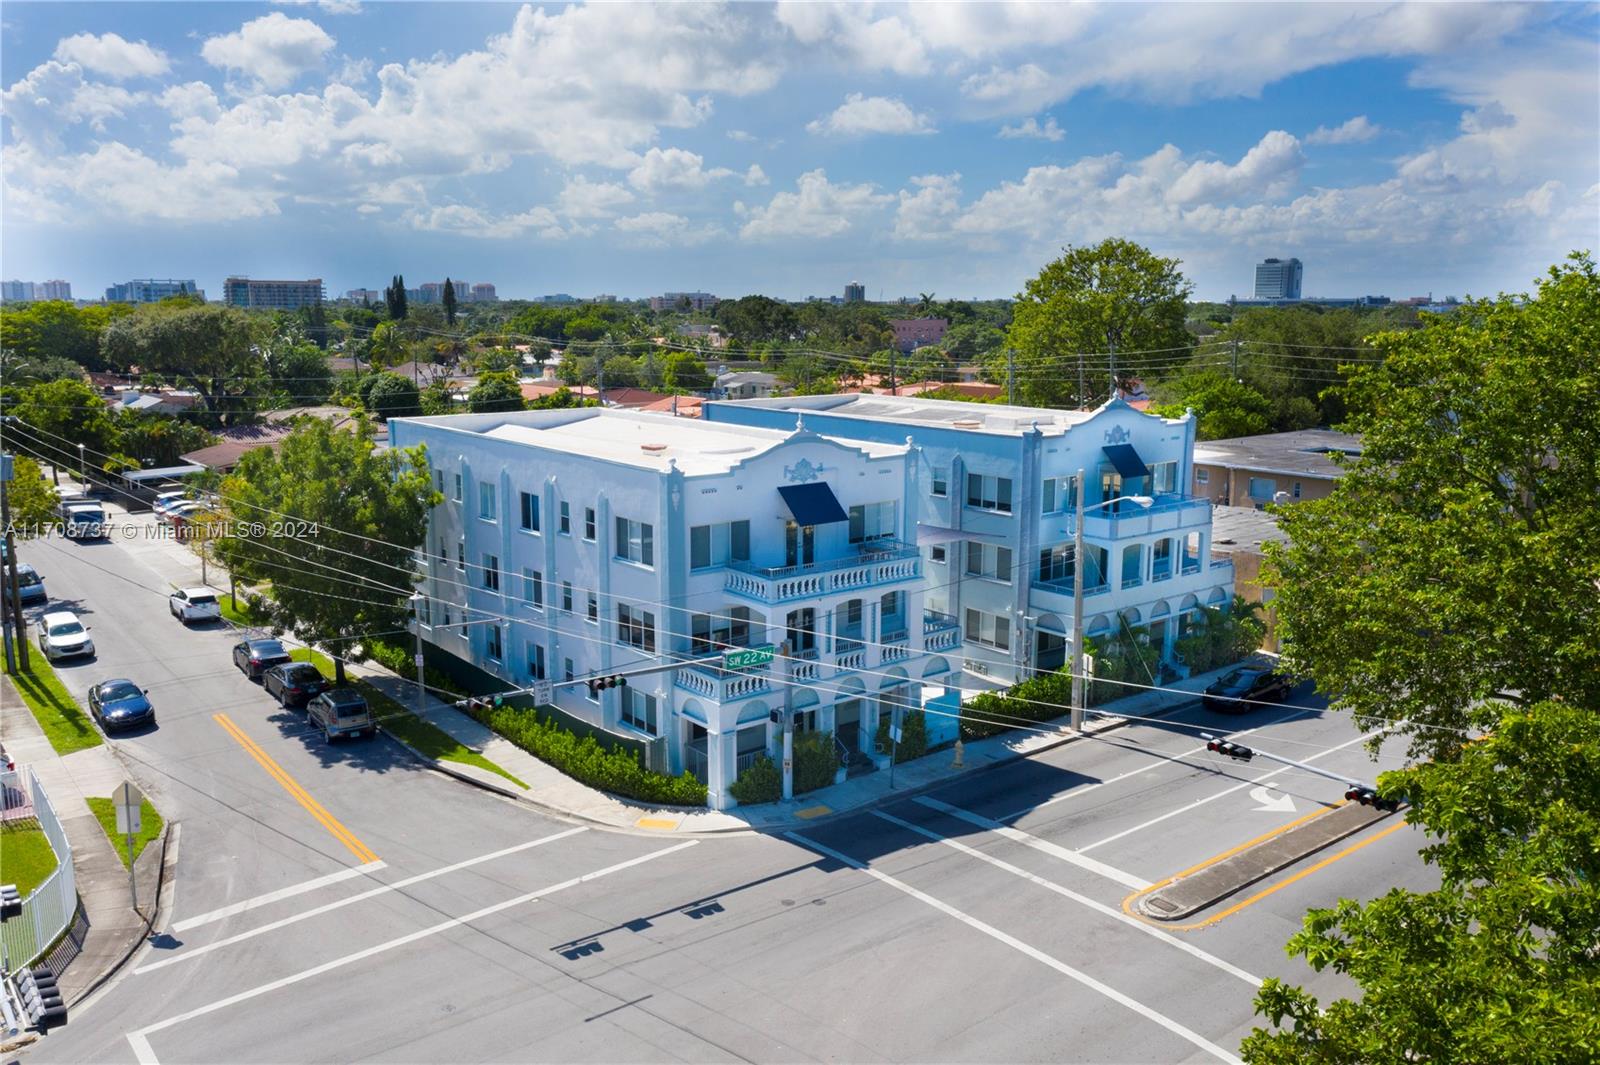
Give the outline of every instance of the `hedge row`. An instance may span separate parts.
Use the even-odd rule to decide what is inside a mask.
[[[472,716],[521,748],[583,783],[615,795],[653,803],[687,806],[705,806],[707,799],[707,787],[689,772],[674,778],[645,769],[636,753],[623,750],[605,750],[590,736],[580,738],[534,711],[504,706],[499,708],[487,707],[473,712]]]
[[[415,666],[412,652],[399,645],[376,639],[366,642],[365,649],[371,660],[383,666],[402,678],[411,681],[415,681]],[[457,699],[464,698],[471,693],[465,690],[447,674],[431,666],[424,665],[424,682],[433,693],[445,692]]]
[[[902,716],[902,737],[897,747],[889,737],[890,715],[886,713],[880,715],[875,738],[876,749],[883,754],[893,754],[894,764],[900,764],[922,757],[928,750],[928,740],[925,713],[919,709],[907,709]]]
[[[960,731],[965,741],[1001,734],[1024,723],[1051,720],[1068,714],[1071,696],[1071,677],[1060,671],[1040,674],[1018,683],[1006,691],[979,693],[961,708]]]

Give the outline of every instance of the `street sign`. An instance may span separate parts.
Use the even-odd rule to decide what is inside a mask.
[[[535,702],[541,705],[549,705],[554,703],[553,687],[552,682],[545,680],[539,680],[532,683],[530,692]]]
[[[898,743],[903,740],[903,733],[900,724],[891,724],[889,731],[889,735],[893,742]]]
[[[758,647],[742,648],[726,652],[723,657],[723,668],[732,670],[768,664],[774,658],[774,645],[766,644]]]
[[[116,825],[118,833],[126,835],[136,835],[142,831],[141,817],[142,795],[131,783],[125,782],[114,792],[113,799],[116,815]]]

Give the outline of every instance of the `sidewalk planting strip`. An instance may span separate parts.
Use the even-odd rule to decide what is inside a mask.
[[[117,831],[115,807],[112,798],[86,797],[85,801],[126,868],[128,861],[125,835]],[[134,861],[138,859],[148,844],[159,837],[163,826],[163,820],[147,797],[141,801],[141,830],[134,837]]]
[[[61,683],[52,666],[36,651],[30,651],[28,670],[7,673],[23,701],[32,713],[56,754],[64,755],[99,745],[103,740],[88,716]]]

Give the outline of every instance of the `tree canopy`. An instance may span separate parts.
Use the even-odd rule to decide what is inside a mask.
[[[1524,706],[1559,695],[1582,705],[1600,707],[1600,420],[1600,278],[1588,256],[1576,256],[1541,280],[1534,296],[1476,301],[1448,315],[1429,316],[1420,330],[1379,334],[1371,341],[1385,361],[1358,368],[1345,393],[1352,414],[1345,428],[1362,435],[1362,449],[1328,498],[1287,507],[1281,520],[1290,543],[1269,549],[1266,577],[1278,590],[1277,607],[1287,666],[1311,677],[1366,728],[1384,722],[1412,735],[1416,752],[1446,757],[1457,743],[1455,731],[1492,721],[1491,698]]]
[[[500,372],[483,375],[468,394],[467,402],[468,408],[472,413],[505,412],[523,409],[523,401],[519,385],[513,373]]]
[[[44,477],[39,463],[32,458],[17,454],[13,459],[12,480],[7,489],[12,527],[18,537],[29,537],[50,525],[56,520],[59,493],[50,480]]]
[[[263,331],[247,313],[232,307],[171,301],[139,307],[135,313],[115,320],[102,336],[102,349],[108,361],[119,365],[138,364],[144,371],[176,380],[200,393],[207,410],[225,425],[240,424],[253,413],[266,382],[266,364],[258,344]]]
[[[93,371],[107,367],[100,348],[100,337],[111,321],[131,313],[132,308],[124,304],[77,307],[68,300],[36,301],[23,306],[7,306],[0,315],[0,348],[8,359],[7,378],[14,382],[26,377],[26,371],[18,368],[20,364],[67,360]]]

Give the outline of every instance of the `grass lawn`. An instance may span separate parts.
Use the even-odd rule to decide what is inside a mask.
[[[36,826],[38,822],[31,820],[9,823],[0,828],[0,864],[6,882],[15,884],[17,891],[24,898],[47,877],[52,873],[58,864],[55,854],[42,830]]]
[[[29,671],[11,673],[12,679],[57,754],[64,755],[101,744],[102,738],[87,715],[62,685],[51,666],[36,649],[29,654]]]
[[[264,627],[267,623],[267,619],[256,615],[249,610],[246,597],[242,592],[238,597],[238,607],[232,606],[232,599],[226,592],[217,594],[222,616],[231,623],[244,627]]]
[[[126,866],[128,862],[126,837],[117,831],[115,807],[112,798],[91,798],[85,800]],[[159,837],[163,823],[161,817],[146,797],[141,804],[141,830],[134,838],[134,855],[136,860],[148,843]]]

